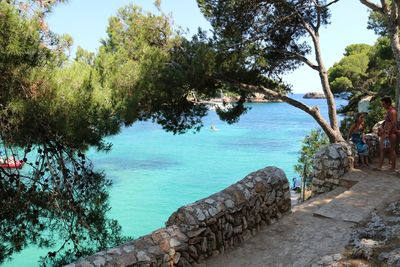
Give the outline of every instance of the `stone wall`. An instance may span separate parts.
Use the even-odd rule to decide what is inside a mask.
[[[370,134],[365,134],[365,140],[368,145],[368,156],[371,162],[373,158],[379,157],[380,150],[379,152],[380,141],[378,135],[374,133],[368,133]],[[357,168],[359,162],[358,155],[355,159],[355,167]],[[352,146],[353,144],[353,148],[356,149],[355,144],[351,141],[349,142]]]
[[[341,177],[350,169],[358,166],[358,161],[359,159],[354,144],[350,143],[350,144],[344,142],[337,144],[332,144],[324,147],[319,150],[314,157],[312,179],[312,195],[318,195],[325,192],[328,192],[339,186]],[[370,160],[379,156],[379,137],[374,133],[366,134],[366,141],[369,147],[369,156]]]
[[[238,245],[256,233],[261,227],[274,222],[284,214],[290,212],[290,193],[289,184],[284,172],[276,167],[267,167],[248,175],[240,181],[217,193],[196,202],[180,208],[170,216],[165,227],[157,230],[152,233],[109,250],[99,252],[91,256],[69,265],[69,267],[130,266],[192,266],[211,256],[221,254],[227,249]]]
[[[354,167],[354,162],[358,160],[358,158],[355,150],[352,146],[347,143],[343,142],[344,143],[331,144],[320,149],[314,157],[312,179],[313,179],[312,186],[312,191],[313,195],[318,195],[325,192],[328,192],[339,186],[340,182],[340,178],[350,169]]]
[[[365,134],[367,145],[368,143],[369,149],[369,158],[371,159],[377,157],[379,157],[379,145],[380,143],[379,138],[375,133]]]

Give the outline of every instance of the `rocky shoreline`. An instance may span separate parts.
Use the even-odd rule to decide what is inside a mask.
[[[246,102],[249,103],[262,103],[279,102],[283,102],[283,101],[274,97],[273,97],[258,93],[253,93],[252,95],[246,98]],[[235,96],[225,96],[223,97],[218,98],[214,98],[207,100],[202,100],[201,102],[211,103],[215,104],[222,103],[234,103],[239,101],[240,97],[239,96],[233,97]]]

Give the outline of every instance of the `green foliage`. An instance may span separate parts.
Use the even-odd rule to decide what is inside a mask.
[[[372,47],[364,44],[355,44],[347,47],[345,55],[341,60],[328,70],[331,87],[336,96],[344,97],[349,100],[347,105],[339,111],[346,116],[341,122],[341,130],[345,137],[350,126],[353,123],[355,115],[358,111],[358,103],[364,96],[372,96],[369,108],[368,116],[366,118],[366,132],[371,131],[374,124],[383,119],[384,115],[384,111],[380,104],[380,97],[386,95],[394,97],[395,87],[396,67],[389,39],[385,37],[380,37]]]
[[[372,11],[369,16],[368,24],[367,28],[370,29],[372,29],[375,33],[376,34],[382,36],[387,36],[388,32],[388,18],[380,13],[381,12],[376,12]]]
[[[96,55],[78,47],[74,61],[68,60],[68,50],[72,43],[70,36],[59,36],[48,30],[43,19],[57,1],[21,1],[0,1],[0,138],[6,153],[26,161],[23,172],[0,168],[0,231],[1,237],[0,262],[31,244],[52,248],[56,239],[65,241],[58,250],[52,251],[42,261],[58,265],[67,263],[82,255],[117,244],[123,240],[118,223],[107,218],[109,181],[100,173],[94,172],[89,160],[82,153],[90,147],[108,150],[109,144],[104,143],[104,137],[118,133],[122,126],[131,124],[138,120],[153,120],[172,133],[183,133],[191,129],[198,130],[202,127],[202,119],[207,113],[206,105],[191,98],[194,93],[198,99],[204,100],[217,96],[221,90],[241,97],[231,110],[217,112],[223,120],[233,123],[245,112],[244,101],[252,92],[244,91],[238,83],[246,83],[269,88],[281,93],[288,93],[291,87],[281,82],[280,76],[303,64],[299,59],[309,54],[312,50],[304,40],[308,32],[300,23],[305,21],[311,25],[326,25],[329,21],[328,9],[310,8],[315,1],[270,1],[264,5],[245,0],[225,1],[198,0],[199,5],[214,27],[214,36],[210,39],[201,31],[188,41],[173,30],[170,16],[146,14],[139,8],[131,5],[119,10],[117,14],[109,19],[107,34]],[[365,46],[350,47],[347,56],[353,58],[342,62],[343,67],[336,70],[337,87],[355,88],[354,80],[362,80],[365,75],[365,59],[361,54]],[[322,138],[320,133],[311,135],[305,142],[304,155],[299,164],[305,164],[312,147]],[[160,0],[155,3],[160,9]],[[381,61],[372,61],[378,66]],[[383,55],[385,50],[377,49]]]
[[[81,153],[92,146],[102,149],[110,148],[103,142],[104,137],[118,132],[121,126],[139,120],[151,119],[163,125],[165,129],[179,133],[184,132],[191,128],[200,129],[201,120],[207,113],[206,106],[188,100],[188,94],[194,87],[197,72],[208,71],[208,64],[201,65],[203,53],[210,53],[211,49],[203,44],[193,46],[198,54],[180,58],[183,40],[170,29],[170,18],[164,16],[144,15],[139,8],[131,6],[121,9],[116,17],[111,18],[107,37],[96,56],[78,47],[75,61],[66,61],[68,47],[72,42],[68,36],[58,36],[42,30],[42,17],[27,15],[11,4],[0,2],[1,43],[0,58],[1,83],[0,140],[7,155],[25,161],[23,171],[0,168],[0,247],[0,263],[10,258],[13,254],[32,244],[40,247],[56,249],[41,259],[44,264],[63,265],[81,256],[116,245],[124,240],[117,222],[107,218],[109,181],[100,173],[94,172],[89,160]],[[195,72],[173,67],[175,59],[196,66]],[[201,91],[205,95],[212,95],[207,91]]]
[[[39,23],[36,19],[21,18],[16,9],[4,1],[0,1],[0,37],[0,48],[0,104],[4,104],[11,99],[22,96],[27,93],[30,82],[32,69],[41,65],[50,57],[50,51],[41,45],[41,38],[39,30]]]
[[[0,49],[0,103],[3,107],[0,111],[2,138],[9,145],[24,146],[28,144],[43,144],[57,136],[63,136],[64,142],[74,148],[84,149],[91,145],[101,147],[103,136],[118,132],[119,121],[117,117],[112,116],[113,111],[107,97],[110,93],[105,92],[99,85],[99,77],[87,60],[76,61],[69,65],[65,63],[65,47],[70,44],[69,37],[52,35],[48,40],[48,32],[42,32],[40,18],[33,16],[24,16],[15,6],[0,1],[0,8],[1,40],[4,49]],[[83,51],[79,49],[78,57],[83,58]],[[46,43],[51,40],[51,45]]]
[[[22,159],[26,164],[21,171],[13,169],[0,168],[0,207],[0,220],[0,263],[9,258],[12,254],[19,251],[32,244],[45,248],[57,248],[41,259],[43,263],[50,263],[56,266],[67,264],[71,260],[75,260],[84,254],[116,245],[125,240],[121,234],[121,229],[117,222],[106,217],[110,208],[108,204],[108,189],[111,184],[110,180],[105,179],[104,175],[93,171],[93,166],[83,153],[67,147],[60,142],[49,142],[45,145],[37,146],[27,146],[25,151],[14,150],[10,148],[3,149],[7,156],[16,159]]]
[[[206,37],[204,33],[200,32],[189,41],[181,37],[172,30],[170,18],[163,15],[157,16],[150,14],[144,14],[140,8],[133,6],[128,6],[119,10],[118,15],[109,19],[108,35],[100,49],[99,53],[95,60],[95,67],[99,75],[100,86],[110,89],[112,105],[121,120],[128,125],[138,120],[151,120],[161,124],[164,129],[176,133],[183,133],[191,129],[198,131],[203,126],[202,119],[207,113],[207,106],[197,100],[204,100],[217,96],[221,90],[239,95],[244,99],[246,95],[236,87],[219,81],[222,71],[225,77],[229,76],[242,77],[248,81],[268,80],[260,76],[258,72],[246,70],[243,66],[244,62],[242,58],[229,61],[224,56],[216,53],[214,44]],[[232,110],[220,114],[221,119],[231,122],[237,121],[240,115],[247,110],[243,106],[244,101],[239,101]],[[191,98],[193,92],[196,96],[197,101]]]
[[[313,169],[313,165],[312,165],[315,154],[324,146],[329,144],[329,140],[326,135],[321,129],[313,129],[303,140],[301,149],[299,152],[300,155],[297,163],[294,167],[295,172],[297,173],[306,180],[306,184],[308,185],[312,182],[310,179],[310,175]]]
[[[118,15],[109,19],[108,35],[100,48],[100,52],[96,60],[96,68],[102,78],[101,82],[103,87],[110,88],[112,105],[120,117],[126,124],[130,124],[137,120],[152,119],[161,124],[168,130],[180,133],[190,128],[200,120],[189,118],[198,114],[205,116],[205,108],[195,106],[185,99],[190,88],[180,80],[179,74],[170,67],[171,61],[171,50],[179,44],[180,38],[172,31],[169,17],[144,14],[140,8],[133,6],[128,6],[119,10]]]
[[[370,103],[369,107],[369,111],[367,115],[366,117],[365,115],[365,132],[367,133],[371,133],[373,129],[373,126],[378,122],[384,120],[386,114],[386,110],[383,108],[381,103],[380,98],[373,98]],[[354,123],[354,118],[353,121]]]
[[[371,133],[373,129],[373,126],[378,122],[383,120],[385,116],[386,112],[386,110],[382,107],[381,102],[379,97],[374,97],[376,98],[372,98],[369,104],[369,111],[367,115],[365,117],[365,129],[364,129],[366,133]],[[341,120],[341,125],[340,127],[342,132],[344,136],[348,136],[348,132],[351,126],[351,125],[355,123],[355,119],[357,112],[355,111],[351,111],[347,112],[345,117]]]
[[[32,1],[0,1],[0,133],[1,151],[14,160],[22,160],[26,163],[22,170],[0,168],[0,263],[10,258],[13,254],[32,244],[49,249],[59,248],[49,253],[42,261],[54,265],[64,264],[86,253],[116,245],[124,240],[120,227],[116,221],[107,218],[108,207],[108,189],[111,184],[101,173],[94,172],[89,160],[81,152],[92,146],[102,149],[109,148],[102,138],[119,131],[121,123],[111,104],[111,93],[101,86],[100,76],[93,67],[94,56],[80,49],[75,61],[67,62],[66,52],[72,41],[69,36],[57,36],[44,28],[43,16],[52,7],[47,2],[42,5]],[[60,239],[62,244],[55,243]]]
[[[190,42],[180,37],[170,28],[170,17],[145,14],[137,7],[129,6],[120,10],[116,16],[111,18],[107,31],[108,35],[96,56],[78,47],[74,61],[67,61],[67,52],[72,40],[67,36],[58,36],[43,30],[42,17],[28,16],[13,5],[1,2],[1,12],[8,15],[0,18],[2,25],[2,38],[16,38],[13,46],[1,51],[2,91],[0,118],[0,138],[8,155],[14,155],[18,159],[23,158],[26,162],[22,172],[5,169],[1,171],[0,195],[1,207],[8,205],[14,209],[3,209],[0,218],[3,226],[0,230],[3,237],[0,252],[0,261],[10,258],[12,254],[32,244],[48,248],[56,246],[55,241],[60,239],[65,241],[60,247],[43,258],[44,263],[63,264],[78,257],[116,244],[123,239],[118,224],[107,218],[109,181],[101,174],[93,172],[88,159],[82,157],[82,152],[92,146],[102,149],[108,149],[109,145],[104,143],[103,137],[117,133],[122,125],[128,125],[137,120],[154,120],[166,129],[175,133],[181,133],[193,128],[197,131],[202,125],[201,118],[207,114],[206,105],[189,100],[189,94],[194,90],[204,98],[212,97],[220,90],[215,78],[209,78],[217,66],[216,54],[212,47],[200,34]],[[243,111],[243,101],[230,112],[237,118]]]
[[[347,47],[345,55],[339,62],[334,64],[328,71],[329,75],[329,80],[332,86],[332,89],[335,95],[345,97],[349,99],[355,98],[359,99],[363,96],[377,94],[381,96],[388,94],[393,94],[394,82],[396,70],[392,51],[390,45],[390,39],[381,36],[373,46],[369,46],[364,44],[354,44]]]
[[[362,44],[361,44],[347,46],[345,55],[339,62],[334,64],[328,71],[328,75],[331,85],[332,90],[335,95],[345,97],[350,93],[355,90],[357,90],[362,80],[366,78],[369,61],[369,53],[371,49],[370,45]]]
[[[319,36],[319,30],[330,23],[330,12],[329,8],[335,1],[331,3],[308,0],[302,1],[285,1],[277,0],[258,2],[260,1],[234,0],[230,1],[216,0],[197,0],[198,4],[202,12],[213,27],[213,36],[210,42],[216,52],[216,68],[214,76],[218,82],[229,88],[235,87],[241,96],[251,93],[265,93],[275,95],[271,90],[283,94],[290,92],[290,85],[284,83],[282,76],[305,64],[320,73],[322,85],[325,92],[331,92],[330,86],[323,82],[327,77],[323,67],[323,60],[321,54],[317,52],[317,57],[313,59],[308,58],[314,49],[319,48],[319,40],[314,36]],[[342,139],[336,127],[336,109],[329,109],[329,116],[330,124],[320,117],[314,117],[330,137],[331,142],[338,141]],[[334,100],[328,95],[327,100],[329,105],[333,105]],[[336,86],[343,86],[339,79]],[[363,72],[360,68],[357,72]],[[288,100],[287,103],[295,103]],[[347,87],[351,86],[348,81]]]
[[[344,56],[348,56],[361,54],[365,54],[369,52],[371,48],[371,46],[367,44],[349,44],[345,49],[345,51]]]
[[[396,74],[397,70],[396,65],[391,47],[390,40],[386,37],[382,37],[377,40],[374,46],[372,52],[370,56],[370,65],[369,70],[371,79],[375,82],[370,84],[372,91],[376,92],[380,96],[389,95],[394,97],[395,89]]]
[[[354,88],[353,85],[352,81],[347,77],[346,77],[340,76],[342,77],[335,78],[331,83],[331,87],[337,95],[339,92],[342,93],[347,92],[353,89]],[[336,68],[337,71],[340,68]]]
[[[303,26],[302,22],[309,23],[309,25],[316,25],[318,21],[322,25],[328,24],[329,16],[329,11],[325,8],[317,14],[317,9],[314,10],[312,1],[271,1],[261,4],[255,2],[243,0],[226,1],[198,0],[198,4],[202,12],[210,22],[213,28],[217,41],[222,49],[235,55],[243,53],[247,54],[246,63],[249,69],[258,69],[264,73],[275,74],[285,73],[298,67],[302,62],[298,60],[301,56],[307,56],[311,51],[310,46],[302,39],[308,35],[307,31]]]
[[[140,8],[131,5],[119,10],[117,15],[110,18],[106,36],[96,55],[78,47],[75,59],[68,61],[68,50],[73,40],[68,36],[59,36],[49,31],[43,19],[45,15],[57,1],[25,1],[22,9],[17,1],[0,1],[0,105],[0,138],[7,155],[25,161],[23,170],[0,169],[0,234],[1,238],[0,263],[9,258],[15,253],[32,244],[47,248],[57,247],[56,240],[62,240],[62,244],[42,259],[43,264],[63,265],[79,257],[124,241],[118,223],[107,218],[109,181],[100,173],[96,173],[83,152],[93,146],[103,150],[110,147],[104,143],[104,137],[117,133],[123,125],[128,125],[138,120],[152,120],[162,125],[164,129],[177,133],[183,133],[190,129],[199,130],[202,125],[202,118],[208,113],[205,104],[189,99],[193,92],[202,100],[215,97],[221,90],[240,96],[240,100],[231,110],[218,112],[221,118],[231,123],[235,122],[246,110],[243,103],[249,93],[237,87],[237,81],[257,84],[285,93],[290,89],[278,80],[266,78],[267,73],[282,73],[299,65],[291,59],[284,59],[275,53],[263,53],[263,44],[244,41],[240,49],[232,49],[236,36],[235,23],[229,25],[228,36],[224,39],[208,39],[204,33],[200,32],[190,40],[185,39],[172,29],[170,17],[163,15],[144,14]],[[289,31],[285,31],[285,25],[279,25],[283,31],[282,36],[272,36],[269,45],[275,46],[280,44],[280,38],[285,39],[281,46],[304,55],[311,49],[303,43],[293,43],[289,39],[300,40],[305,31],[296,29],[297,19],[291,19]],[[275,3],[287,13],[291,11],[291,5]],[[238,6],[227,6],[230,11]],[[215,23],[217,32],[222,29]],[[236,18],[241,19],[236,12]]]
[[[95,54],[91,52],[87,51],[84,49],[78,46],[77,49],[75,56],[75,61],[84,63],[91,66],[95,64],[94,63]]]

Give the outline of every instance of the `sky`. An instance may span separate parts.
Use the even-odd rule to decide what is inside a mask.
[[[100,44],[101,39],[106,37],[106,30],[109,17],[116,14],[118,9],[128,4],[133,4],[141,6],[143,10],[156,13],[157,11],[153,4],[153,0],[69,0],[67,3],[58,5],[47,19],[50,29],[60,34],[68,34],[72,36],[74,40],[73,52],[79,46],[95,53]],[[376,41],[377,37],[372,31],[366,29],[368,17],[368,9],[357,0],[341,0],[332,6],[332,23],[320,31],[322,55],[327,69],[340,60],[343,55],[345,47],[350,44],[359,43],[364,43],[372,45]],[[188,30],[189,36],[196,33],[198,28],[209,29],[210,25],[202,15],[197,5],[196,0],[161,0],[161,7],[164,13],[172,14],[174,24]],[[292,85],[294,93],[317,92],[322,92],[318,73],[305,66],[284,77],[285,81]],[[310,55],[309,59],[314,59],[313,55]]]

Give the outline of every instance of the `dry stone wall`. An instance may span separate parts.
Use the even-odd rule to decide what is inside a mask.
[[[240,181],[217,193],[196,202],[180,208],[170,216],[165,227],[157,230],[150,234],[124,244],[120,246],[106,251],[102,251],[67,266],[70,267],[130,266],[192,266],[211,256],[221,254],[227,249],[238,245],[252,236],[263,226],[274,222],[290,211],[291,205],[289,184],[285,174],[281,169],[274,167],[267,167],[250,174]]]
[[[369,149],[368,151],[369,153],[369,158],[371,159],[377,157],[379,157],[379,149],[380,141],[378,136],[375,133],[365,134],[366,141],[368,145]]]
[[[340,182],[340,178],[351,168],[353,168],[355,160],[358,160],[356,152],[353,146],[352,146],[347,143],[343,142],[341,143],[331,144],[320,149],[317,153],[314,158],[313,164],[312,183],[312,191],[313,195],[317,195],[326,192],[328,192],[339,186]]]
[[[331,144],[320,149],[314,157],[312,179],[312,195],[318,195],[330,191],[339,186],[341,177],[352,168],[358,166],[358,161],[359,159],[354,144],[350,144],[345,142],[341,142],[343,143]],[[374,133],[366,134],[366,141],[369,147],[369,158],[371,159],[379,156],[379,137]]]

